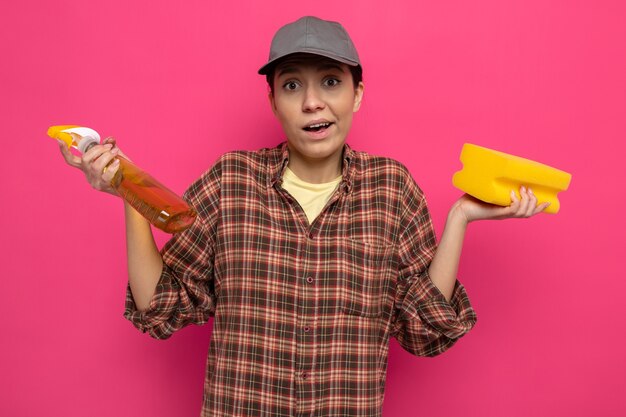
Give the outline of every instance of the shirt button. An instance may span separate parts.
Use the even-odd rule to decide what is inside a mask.
[[[303,329],[305,333],[308,333],[310,331],[310,327],[306,326],[303,328]]]
[[[303,372],[301,376],[302,378],[302,379],[306,380],[308,376],[309,375],[305,372]]]
[[[310,276],[306,278],[306,280],[309,284],[313,283],[314,280],[313,277]]]
[[[308,238],[312,240],[313,240],[315,236],[313,232],[311,232],[308,234]]]

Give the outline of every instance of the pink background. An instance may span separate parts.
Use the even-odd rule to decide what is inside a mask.
[[[363,107],[356,117],[349,141],[355,148],[393,157],[406,164],[427,194],[437,230],[441,232],[448,208],[461,193],[450,185],[462,144],[468,141],[543,162],[574,174],[570,190],[561,194],[562,212],[530,219],[471,224],[459,273],[480,316],[476,328],[450,351],[434,359],[414,358],[392,341],[384,416],[626,416],[624,295],[626,287],[619,258],[625,257],[623,166],[626,135],[626,7],[622,1],[579,0],[461,1],[317,1],[306,7],[298,2],[186,1],[175,7],[171,1],[24,1],[4,2],[0,9],[0,113],[4,155],[0,178],[2,206],[0,243],[2,251],[0,411],[1,416],[198,416],[210,327],[188,327],[163,343],[138,333],[122,316],[126,281],[123,212],[120,200],[91,190],[81,173],[65,165],[54,142],[45,135],[48,125],[74,123],[93,127],[105,136],[115,135],[127,155],[179,193],[226,151],[275,145],[284,137],[267,104],[265,81],[255,72],[266,59],[271,37],[278,27],[307,13],[341,21],[352,35],[363,61],[366,89]],[[160,245],[168,236],[158,232]]]

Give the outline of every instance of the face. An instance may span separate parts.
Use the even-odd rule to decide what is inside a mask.
[[[278,64],[274,73],[274,94],[269,96],[273,111],[280,122],[287,137],[290,153],[290,161],[295,160],[307,163],[317,163],[327,161],[340,161],[344,143],[351,126],[353,113],[359,110],[364,87],[362,82],[355,89],[350,71],[347,65],[330,59],[308,54],[300,54],[287,58]]]

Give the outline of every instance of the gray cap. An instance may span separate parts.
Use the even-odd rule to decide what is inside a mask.
[[[346,30],[337,22],[327,21],[311,16],[305,16],[280,28],[275,34],[271,44],[268,63],[259,69],[258,73],[264,75],[268,74],[277,60],[294,53],[308,53],[323,56],[353,66],[360,66],[360,61],[355,47]]]

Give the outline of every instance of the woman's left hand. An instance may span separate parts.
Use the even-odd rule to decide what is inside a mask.
[[[456,212],[464,217],[467,223],[477,220],[498,220],[510,218],[529,218],[541,212],[551,204],[548,202],[537,205],[537,199],[531,189],[523,186],[520,189],[521,199],[517,197],[515,192],[511,190],[511,205],[504,207],[483,202],[467,194],[463,195],[453,206],[451,211]]]

